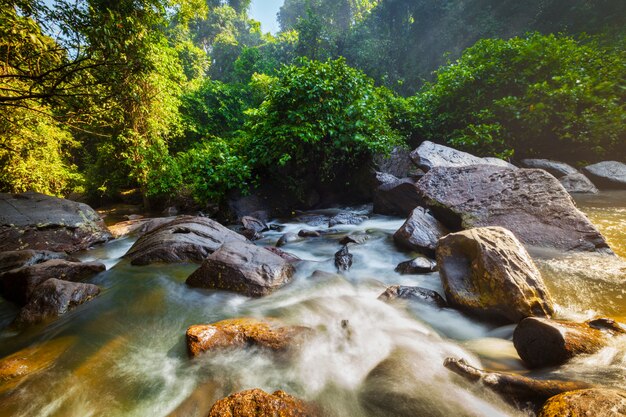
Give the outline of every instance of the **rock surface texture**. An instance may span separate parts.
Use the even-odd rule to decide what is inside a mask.
[[[390,175],[379,175],[381,183],[374,192],[373,199],[373,212],[378,214],[393,215],[408,216],[415,207],[422,205],[422,199],[417,190],[415,181],[409,178],[399,179]]]
[[[559,178],[559,181],[568,192],[572,194],[579,193],[595,194],[599,191],[595,185],[582,173],[577,172],[575,173],[569,174]]]
[[[223,245],[203,262],[200,268],[187,278],[186,283],[193,287],[219,289],[237,292],[248,296],[257,297],[267,295],[290,282],[295,272],[294,266],[289,262],[278,255],[264,248],[245,242],[231,242]]]
[[[213,220],[204,217],[182,216],[170,222],[164,224],[139,238],[124,256],[130,260],[132,265],[147,265],[153,263],[170,263],[201,262],[210,254],[217,250],[225,242],[247,242],[244,237]]]
[[[314,415],[304,402],[282,391],[277,391],[272,394],[269,394],[259,389],[253,389],[229,395],[230,396],[220,400],[214,404],[209,413],[209,417],[313,417]]]
[[[447,306],[446,301],[436,292],[429,289],[418,287],[412,287],[396,285],[390,287],[382,294],[378,298],[384,301],[388,301],[400,299],[415,301],[420,302],[442,308]]]
[[[528,367],[535,368],[560,365],[577,355],[594,353],[607,345],[610,338],[618,336],[626,336],[626,331],[615,322],[609,319],[598,319],[582,323],[570,322],[533,317],[522,320],[515,329],[513,339],[514,345],[520,357]]]
[[[399,245],[405,248],[419,252],[431,257],[434,257],[438,240],[442,237],[449,233],[446,227],[433,217],[430,212],[422,207],[418,207],[414,209],[409,217],[393,236],[394,241]]]
[[[591,222],[576,207],[572,199],[555,178],[543,170],[529,169],[510,170],[492,166],[472,166],[459,168],[434,168],[419,181],[417,185],[427,205],[438,219],[452,230],[489,226],[501,226],[513,232],[517,238],[527,245],[552,248],[568,251],[592,251],[604,253],[612,253],[605,239]]]
[[[418,257],[414,259],[400,263],[395,269],[395,271],[403,275],[418,274],[423,274],[437,271],[437,266],[436,262],[430,259],[423,257]]]
[[[90,207],[84,204],[32,192],[27,192],[20,194],[10,194],[0,193],[0,251],[9,251],[25,249],[46,250],[57,252],[74,252],[86,249],[95,244],[105,242],[112,237],[99,215]]]
[[[603,388],[596,388],[571,391],[560,394],[549,399],[542,408],[537,417],[621,417],[626,416],[626,391]]]
[[[509,168],[513,166],[505,161],[494,158],[483,158],[477,157],[468,153],[464,152],[428,141],[424,141],[419,147],[412,152],[410,156],[414,164],[423,170],[427,172],[432,169],[438,167],[462,167],[474,165],[488,165],[499,166],[505,168]]]
[[[626,164],[616,161],[606,161],[598,163],[583,168],[584,173],[589,177],[596,186],[602,189],[626,189]]]
[[[196,357],[205,352],[209,351],[236,348],[240,349],[253,346],[277,352],[282,352],[298,346],[308,332],[308,328],[297,326],[284,326],[278,321],[269,319],[261,320],[249,318],[223,320],[217,323],[191,326],[187,329],[186,336],[188,352],[191,357]]]
[[[539,316],[550,316],[554,310],[552,300],[537,268],[524,247],[509,230],[497,227],[471,229],[466,231],[450,234],[440,240],[437,249],[437,261],[448,304],[477,315],[513,322],[518,322],[526,317]]]

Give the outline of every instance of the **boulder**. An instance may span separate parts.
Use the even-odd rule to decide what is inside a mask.
[[[282,391],[276,391],[271,395],[259,389],[252,389],[233,394],[216,402],[211,409],[209,413],[209,417],[312,417],[315,415],[308,405],[302,401]]]
[[[540,406],[549,398],[568,391],[590,388],[593,385],[583,382],[575,381],[553,380],[536,379],[518,375],[505,373],[484,371],[469,365],[462,359],[447,358],[444,362],[444,366],[448,369],[469,381],[475,383],[480,383],[498,394],[510,403],[525,408],[529,402],[534,408]]]
[[[499,227],[488,227],[469,230],[450,234],[441,239],[437,247],[437,263],[447,299],[449,304],[476,315],[513,322],[518,322],[526,317],[537,316],[550,316],[554,310],[552,300],[537,268],[524,247],[509,230]]]
[[[321,235],[320,231],[312,230],[301,229],[298,233],[298,236],[306,238],[307,237],[320,237]]]
[[[528,367],[535,368],[560,365],[577,355],[594,353],[607,345],[608,341],[613,337],[626,334],[625,330],[612,320],[608,319],[598,319],[582,323],[577,323],[533,317],[522,320],[517,326],[514,332],[513,339],[514,345],[520,357]]]
[[[20,194],[10,194],[0,193],[0,251],[10,251],[26,249],[43,250],[48,250],[56,252],[74,252],[86,249],[98,243],[106,242],[112,237],[99,215],[90,207],[84,204],[32,192],[28,192]]]
[[[524,159],[520,161],[522,167],[527,168],[542,169],[546,171],[552,175],[556,178],[560,178],[567,175],[572,174],[579,173],[576,169],[568,164],[561,162],[545,159]]]
[[[247,242],[245,238],[239,234],[223,226],[215,221],[204,217],[182,216],[159,227],[139,238],[123,257],[130,259],[131,265],[146,265],[159,262],[168,263],[202,262],[207,256],[215,251],[223,244],[227,242]]]
[[[374,157],[374,161],[377,171],[395,176],[400,178],[409,176],[415,173],[416,169],[412,163],[410,156],[410,148],[396,147],[387,155],[378,155]]]
[[[237,319],[230,319],[211,324],[194,325],[187,328],[186,337],[188,353],[192,357],[196,357],[205,352],[210,351],[228,349],[242,349],[252,346],[276,352],[283,352],[298,346],[310,329],[299,326],[285,326],[276,320],[268,319],[260,320],[252,318],[241,318]]]
[[[400,299],[415,301],[431,305],[440,308],[446,307],[447,305],[446,301],[435,291],[429,289],[418,287],[413,287],[396,285],[388,288],[377,298],[384,301],[390,301]]]
[[[422,253],[430,257],[434,257],[438,240],[450,232],[439,221],[432,216],[430,212],[422,207],[418,207],[414,209],[409,217],[401,227],[394,233],[393,238],[395,243],[404,248]]]
[[[581,389],[560,394],[549,399],[540,410],[538,417],[561,417],[568,416],[575,417],[579,416],[608,417],[621,417],[626,416],[626,391],[606,388],[593,388],[591,389]]]
[[[267,250],[279,256],[288,262],[292,263],[296,263],[301,261],[303,260],[298,257],[290,253],[284,251],[279,248],[275,247],[263,247]]]
[[[457,168],[434,168],[418,182],[417,186],[425,202],[437,219],[453,230],[487,226],[500,226],[511,230],[519,240],[528,245],[576,251],[592,251],[604,253],[612,253],[606,241],[594,225],[576,207],[571,197],[554,177],[542,170],[530,169],[509,170],[499,167],[483,165]]]
[[[30,250],[24,250],[0,252],[0,274],[26,266],[30,266],[53,259],[69,259],[68,255],[64,253],[45,251],[38,251],[28,249]]]
[[[290,282],[295,272],[293,265],[281,257],[264,248],[249,243],[232,241],[223,244],[219,249],[209,256],[195,272],[187,278],[186,282],[189,286],[203,288],[219,289],[237,292],[248,296],[255,297],[267,295]]]
[[[328,223],[328,227],[333,227],[337,225],[358,225],[364,222],[368,217],[364,215],[359,215],[354,213],[344,212],[336,215],[330,218]]]
[[[335,259],[334,263],[338,271],[348,271],[351,267],[353,263],[353,255],[349,253],[348,247],[349,246],[345,245],[334,255]]]
[[[63,281],[52,277],[36,287],[31,296],[29,301],[20,311],[14,323],[18,326],[34,324],[42,322],[48,319],[58,317],[78,306],[90,300],[99,294],[100,290],[96,285]]]
[[[594,194],[598,192],[598,190],[594,184],[582,173],[577,172],[575,173],[569,174],[559,178],[559,181],[563,186],[570,194],[575,193],[581,193]]]
[[[418,257],[414,259],[400,263],[395,269],[395,271],[403,275],[422,274],[433,272],[437,271],[437,266],[436,262],[432,260],[425,257]]]
[[[105,265],[99,262],[76,262],[60,259],[51,259],[44,262],[33,265],[25,266],[0,274],[0,293],[8,300],[20,305],[26,304],[34,291],[40,284],[52,278],[56,278],[60,280],[77,282],[84,280],[106,270]]]
[[[584,167],[583,171],[596,186],[602,189],[626,189],[626,164],[616,161],[605,161]]]
[[[408,216],[415,207],[423,205],[423,201],[419,194],[414,180],[407,178],[399,179],[389,175],[380,176],[384,182],[375,189],[373,199],[373,212],[378,214]]]
[[[244,228],[248,230],[252,230],[255,232],[259,233],[270,230],[265,222],[254,217],[250,216],[244,216],[241,220]]]
[[[428,141],[424,141],[418,148],[411,152],[410,156],[414,164],[423,170],[427,172],[436,167],[464,167],[474,165],[490,165],[508,168],[512,165],[502,160],[495,158],[480,158],[465,152],[459,151],[452,148],[441,145]]]
[[[291,232],[290,232],[283,234],[279,239],[276,244],[276,247],[280,247],[284,246],[289,243],[297,242],[302,240],[302,238],[296,234]]]
[[[175,220],[175,217],[162,217],[158,218],[149,218],[131,219],[127,221],[117,223],[108,227],[113,236],[116,239],[130,235],[134,235],[140,237],[167,223]]]

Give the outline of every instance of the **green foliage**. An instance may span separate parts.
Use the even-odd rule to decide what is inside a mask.
[[[536,155],[544,157],[567,158],[573,161],[595,159],[603,157],[624,157],[624,126],[626,121],[625,96],[623,87],[626,83],[626,62],[623,48],[608,49],[590,40],[584,43],[562,36],[533,34],[523,38],[514,38],[510,40],[484,39],[465,51],[459,60],[436,71],[437,81],[428,85],[413,99],[421,126],[417,133],[421,138],[443,142],[481,154],[492,154],[524,156]]]
[[[287,66],[278,73],[277,79],[269,84],[270,90],[265,100],[258,108],[248,111],[249,120],[246,127],[247,143],[246,148],[251,162],[262,174],[266,173],[282,183],[296,187],[336,184],[344,185],[351,181],[355,169],[366,163],[373,153],[385,152],[400,139],[398,134],[390,125],[391,114],[383,98],[385,94],[375,87],[373,81],[357,70],[348,67],[343,59],[324,62],[303,60],[301,66]]]

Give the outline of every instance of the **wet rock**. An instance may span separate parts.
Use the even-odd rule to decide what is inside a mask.
[[[53,259],[69,259],[68,255],[64,253],[46,251],[26,250],[20,250],[16,251],[12,251],[0,252],[0,274],[16,269],[27,266],[31,266],[43,262]]]
[[[593,389],[582,389],[563,393],[550,398],[544,405],[538,415],[538,417],[590,416],[597,417],[615,417],[626,416],[626,391],[606,388],[595,388]]]
[[[434,257],[438,240],[442,237],[449,233],[446,227],[433,217],[430,212],[422,207],[418,207],[414,209],[409,217],[393,236],[394,242],[402,247],[419,252],[431,257]]]
[[[181,216],[170,222],[162,225],[137,240],[124,257],[130,259],[132,265],[146,265],[159,262],[168,263],[202,262],[207,256],[215,251],[223,244],[227,242],[247,242],[245,238],[237,233],[208,218],[189,216]]]
[[[333,227],[337,225],[358,225],[362,223],[367,220],[367,216],[350,213],[340,213],[330,218],[328,223],[328,227]]]
[[[387,175],[382,178],[385,182],[378,186],[374,192],[373,201],[373,212],[378,214],[408,216],[415,207],[423,205],[423,201],[416,187],[415,181],[409,178],[400,179]]]
[[[0,274],[0,293],[8,300],[20,305],[26,304],[37,286],[51,278],[56,278],[60,280],[77,282],[84,280],[106,270],[105,265],[99,262],[74,262],[61,259],[51,259],[44,262],[19,268]]]
[[[39,323],[49,319],[58,317],[64,314],[78,306],[90,300],[99,294],[100,290],[96,285],[72,282],[51,278],[36,287],[31,296],[29,301],[20,311],[14,323],[15,325],[20,326]]]
[[[349,235],[342,238],[339,242],[339,244],[346,246],[346,245],[351,244],[350,243],[359,245],[364,244],[368,239],[369,241],[369,235],[365,234],[359,234],[357,235]]]
[[[298,236],[298,235],[294,233],[289,232],[284,234],[279,238],[279,239],[276,244],[276,247],[281,247],[286,245],[289,243],[297,242],[302,240],[302,238]]]
[[[244,228],[248,230],[253,230],[254,232],[261,233],[269,230],[269,228],[265,222],[254,217],[250,216],[244,216],[241,220]]]
[[[596,186],[602,189],[626,189],[626,164],[616,161],[606,161],[583,167],[584,172]]]
[[[308,406],[302,401],[282,391],[277,391],[272,394],[269,394],[259,389],[252,389],[233,394],[226,398],[220,400],[214,404],[209,413],[209,417],[313,417],[314,415]]]
[[[476,315],[517,322],[527,317],[536,316],[550,316],[554,310],[551,298],[539,272],[526,250],[510,231],[500,227],[490,227],[473,229],[448,235],[440,240],[437,249],[437,263],[448,302],[452,305]]]
[[[62,337],[28,347],[6,357],[0,359],[0,394],[3,394],[16,388],[31,376],[50,368],[56,362],[58,358],[72,346],[75,341],[75,337]]]
[[[227,319],[216,323],[190,326],[187,330],[186,335],[188,352],[191,357],[196,357],[205,352],[232,348],[241,349],[253,346],[277,352],[283,352],[295,347],[299,346],[311,329],[300,326],[285,326],[276,320],[268,319],[260,320],[252,318]]]
[[[187,278],[186,283],[193,287],[219,289],[237,292],[248,296],[255,297],[267,295],[290,282],[295,272],[293,265],[279,256],[264,248],[244,242],[227,242],[207,258],[197,270]]]
[[[353,263],[353,255],[349,253],[348,247],[347,245],[342,247],[342,249],[335,253],[335,264],[336,268],[340,271],[348,271],[351,267]]]
[[[135,235],[139,237],[151,232],[155,229],[176,219],[173,217],[161,217],[159,218],[146,218],[134,219],[122,222],[120,222],[108,227],[114,238],[119,238],[130,235]]]
[[[422,274],[428,273],[436,271],[437,267],[436,262],[430,259],[423,257],[418,257],[414,259],[400,263],[395,269],[395,271],[403,275]]]
[[[288,262],[292,263],[296,263],[302,261],[299,257],[290,253],[284,251],[278,248],[274,247],[263,247],[267,250],[279,256]]]
[[[579,173],[576,169],[568,164],[561,162],[545,159],[524,159],[520,161],[523,168],[542,169],[546,171],[556,178],[560,178],[567,175],[572,174]]]
[[[241,234],[249,240],[252,241],[258,240],[263,238],[262,234],[251,229],[242,228],[240,231]]]
[[[396,285],[390,287],[382,294],[378,298],[384,301],[390,301],[398,299],[402,299],[420,302],[442,308],[448,306],[444,298],[435,291],[429,289],[418,287],[413,287]]]
[[[43,250],[48,250],[56,252],[74,252],[88,248],[95,244],[105,242],[112,237],[99,215],[90,207],[84,204],[32,192],[28,192],[20,194],[10,194],[0,193],[0,251],[9,251],[26,249]]]
[[[559,181],[563,186],[569,193],[585,193],[594,194],[598,192],[598,190],[595,186],[586,176],[581,173],[576,172],[559,178]]]
[[[298,236],[301,237],[305,238],[310,237],[320,237],[321,235],[322,234],[318,231],[314,230],[307,230],[303,229],[298,232]]]
[[[610,338],[626,333],[617,323],[609,319],[598,319],[582,323],[578,323],[532,317],[522,320],[515,329],[513,339],[514,345],[520,357],[528,367],[535,368],[559,365],[580,354],[591,354],[606,346]]]
[[[411,152],[410,156],[414,164],[423,170],[427,172],[436,167],[464,167],[474,165],[491,165],[509,168],[509,164],[505,161],[494,158],[480,158],[465,152],[459,151],[452,148],[441,145],[428,141],[424,141],[418,148]]]
[[[534,408],[541,405],[549,398],[568,391],[590,388],[593,385],[583,382],[575,381],[553,380],[544,380],[529,378],[524,376],[512,374],[495,372],[489,372],[478,369],[469,365],[462,359],[447,358],[443,364],[446,368],[459,375],[471,382],[480,383],[490,389],[497,393],[509,402],[524,408],[530,403]]]
[[[437,219],[453,230],[490,226],[500,226],[511,230],[519,240],[528,245],[566,250],[612,253],[605,239],[591,222],[576,208],[572,199],[555,178],[543,170],[527,169],[512,170],[483,165],[458,168],[434,168],[418,182],[418,187],[427,205],[432,211]]]
[[[328,216],[319,214],[307,213],[303,213],[298,216],[294,219],[299,223],[303,223],[309,226],[316,226],[327,225],[330,219]]]

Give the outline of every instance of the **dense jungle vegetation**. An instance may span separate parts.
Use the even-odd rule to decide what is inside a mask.
[[[268,180],[287,190],[346,185],[357,168],[370,164],[371,157],[399,145],[415,146],[423,140],[445,143],[480,154],[514,158],[529,156],[553,157],[573,163],[592,162],[603,158],[622,159],[626,156],[626,21],[626,3],[622,0],[444,0],[286,0],[278,15],[281,31],[275,35],[263,33],[259,23],[248,17],[249,0],[81,0],[75,1],[3,0],[0,10],[0,192],[37,191],[55,195],[81,193],[98,202],[113,200],[130,190],[137,190],[145,202],[185,198],[203,205],[220,203],[230,190],[246,190]]]

